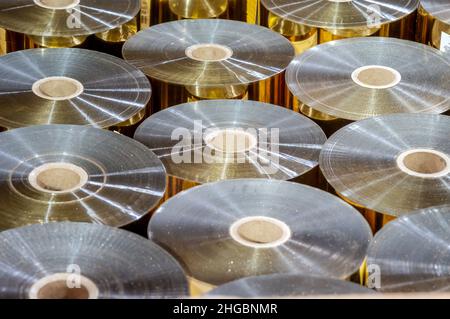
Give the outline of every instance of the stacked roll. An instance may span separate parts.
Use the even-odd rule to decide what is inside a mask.
[[[300,53],[317,44],[350,37],[374,36],[394,37],[406,39],[414,39],[414,29],[416,18],[415,13],[419,0],[392,0],[381,2],[376,2],[361,0],[346,0],[342,1],[328,0],[320,0],[312,2],[308,0],[297,1],[291,0],[260,0],[265,9],[262,14],[261,23],[291,39],[296,48],[296,52]]]
[[[386,222],[415,210],[448,204],[450,200],[450,190],[449,186],[450,172],[450,118],[443,115],[419,114],[398,114],[377,117],[353,123],[338,131],[326,142],[320,155],[320,167],[325,177],[336,193],[359,209],[366,217],[375,231],[381,228]]]
[[[216,19],[200,19],[198,20],[183,20],[156,25],[139,33],[124,44],[123,56],[126,60],[140,69],[151,78],[154,91],[153,102],[155,110],[194,100],[205,99],[238,99],[247,98],[281,105],[284,91],[283,86],[283,79],[279,74],[283,72],[294,56],[294,50],[288,41],[281,36],[265,28],[240,22]]]
[[[139,231],[139,227],[144,223],[149,213],[159,203],[165,192],[165,170],[160,160],[143,145],[125,136],[104,130],[84,126],[62,125],[44,125],[17,129],[1,133],[0,138],[1,155],[0,188],[2,199],[0,206],[0,231],[32,224],[59,221],[92,222],[117,227],[131,227]]]
[[[450,238],[448,230],[450,225],[450,206],[437,206],[414,212],[388,224],[376,235],[368,250],[368,284],[382,292],[391,293],[404,292],[402,293],[449,292],[449,258],[448,249],[450,242]]]
[[[168,250],[183,265],[188,276],[193,279],[191,288],[194,294],[203,293],[214,286],[249,276],[276,274],[296,274],[341,279],[347,279],[357,272],[365,259],[367,248],[372,236],[369,226],[359,212],[335,196],[311,187],[291,182],[260,179],[243,179],[217,182],[196,187],[181,193],[165,202],[157,211],[152,218],[149,225],[149,238]]]
[[[148,118],[136,131],[135,138],[155,153],[165,165],[168,175],[168,188],[166,196],[170,197],[185,189],[197,185],[224,179],[259,178],[296,181],[320,187],[321,182],[318,170],[318,157],[322,146],[326,138],[320,127],[306,117],[285,108],[259,102],[234,100],[218,100],[193,102],[173,107],[157,113]]]
[[[0,272],[0,280],[2,284],[0,291],[0,299],[107,299],[170,298],[185,297],[188,293],[187,281],[180,265],[160,247],[141,237],[131,233],[105,226],[83,223],[62,222],[39,225],[34,225],[6,231],[0,233],[0,258],[2,265]]]
[[[120,59],[105,54],[87,50],[86,49],[35,49],[11,53],[0,58],[0,126],[4,129],[10,129],[34,125],[55,124],[63,124],[86,125],[113,130],[132,135],[136,126],[150,110],[146,109],[151,95],[151,86],[145,75],[137,69]]]
[[[158,24],[181,19],[205,19],[218,18],[236,20],[253,24],[257,24],[259,20],[259,0],[204,0],[200,1],[178,0],[141,0],[142,9],[141,14],[141,19],[146,27]]]
[[[450,52],[450,3],[445,0],[421,0],[420,3],[418,18],[418,22],[416,38],[417,41],[429,45],[446,52]]]
[[[405,40],[371,37],[335,41],[320,45],[295,58],[287,69],[286,76],[287,85],[295,98],[291,102],[290,107],[312,118],[330,135],[338,129],[351,122],[375,116],[396,113],[428,113],[435,114],[442,113],[450,109],[450,75],[448,71],[450,62],[442,52],[424,45]]]
[[[0,3],[0,27],[6,30],[7,39],[6,53],[15,50],[37,47],[73,47],[82,45],[90,35],[105,33],[133,22],[139,11],[140,7],[139,0],[128,0],[116,2],[105,0],[66,0],[62,1],[54,0],[7,0]]]

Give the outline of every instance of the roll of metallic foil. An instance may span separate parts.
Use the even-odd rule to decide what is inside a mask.
[[[335,133],[325,144],[321,153],[319,165],[326,179],[338,194],[360,209],[368,218],[374,230],[378,229],[389,220],[409,213],[414,210],[447,204],[450,200],[450,189],[448,185],[450,177],[450,142],[448,138],[450,131],[450,118],[443,115],[419,114],[397,114],[377,117],[353,123]]]
[[[2,286],[0,297],[7,299],[124,299],[147,298],[175,298],[187,295],[187,282],[181,266],[160,247],[137,235],[102,225],[83,223],[62,222],[39,225],[33,225],[6,231],[0,233],[0,279]]]
[[[248,178],[259,178],[296,181],[320,187],[320,180],[318,166],[318,157],[322,146],[326,139],[325,135],[317,124],[305,117],[285,108],[254,101],[228,100],[212,100],[193,102],[176,106],[151,115],[137,130],[134,138],[150,148],[163,161],[169,176],[167,198],[183,190],[196,185],[225,179]]]
[[[151,78],[154,91],[153,100],[155,108],[164,108],[189,101],[203,99],[237,99],[248,98],[277,104],[281,101],[283,92],[278,90],[278,86],[273,84],[271,89],[266,89],[266,84],[281,81],[279,74],[283,72],[294,56],[294,51],[290,43],[281,36],[265,28],[240,22],[217,19],[199,19],[195,20],[183,20],[156,25],[139,33],[134,37],[127,41],[122,54],[126,60],[140,69]]]
[[[320,0],[316,1],[304,0],[299,1],[289,0],[261,0],[262,5],[266,10],[262,14],[262,23],[286,36],[292,40],[297,49],[297,53],[300,53],[316,44],[346,38],[368,36],[374,35],[407,39],[414,39],[414,29],[416,18],[416,10],[418,6],[419,0],[402,0],[374,1],[364,0],[340,1]]]
[[[446,252],[450,243],[450,236],[448,231],[450,224],[450,206],[439,206],[420,210],[399,218],[385,226],[375,237],[369,248],[368,259],[368,275],[372,286],[383,292],[450,292],[449,284],[450,280],[448,265],[450,261],[449,256]]]
[[[445,0],[421,0],[418,13],[416,40],[425,44],[430,45],[447,53],[450,53],[450,3]]]
[[[177,195],[164,203],[153,216],[149,225],[149,238],[165,248],[183,264],[187,275],[211,285],[219,285],[245,277],[268,274],[291,273],[345,279],[357,271],[365,259],[367,247],[372,236],[369,226],[357,210],[335,196],[315,188],[291,182],[260,179],[239,179],[206,184],[190,189]]]
[[[83,44],[88,36],[112,30],[121,26],[134,19],[140,9],[140,4],[139,0],[112,1],[108,0],[7,0],[0,2],[0,27],[6,30],[27,36],[24,47],[40,46],[45,47],[74,47]]]
[[[343,280],[312,276],[308,276],[293,274],[275,274],[271,275],[255,276],[237,280],[218,287],[208,293],[207,296],[211,297],[230,298],[292,298],[310,296],[352,295],[367,294],[375,294],[374,290],[366,288],[360,285]]]
[[[0,71],[2,75],[0,81],[0,126],[6,129],[45,124],[69,124],[86,125],[126,132],[133,129],[136,125],[145,116],[151,95],[151,86],[145,75],[136,68],[117,58],[105,54],[87,50],[70,48],[72,49],[36,49],[16,52],[0,57]]]
[[[182,19],[203,19],[218,18],[236,20],[258,25],[259,19],[259,12],[260,0],[203,0],[199,1],[181,0],[141,0],[141,19],[147,27],[161,23]]]
[[[409,41],[389,38],[372,37],[341,40],[320,45],[295,58],[286,71],[286,79],[287,85],[297,101],[291,106],[294,110],[299,111],[313,119],[322,126],[328,136],[341,127],[353,121],[380,115],[395,113],[442,113],[450,109],[450,88],[447,84],[450,80],[450,62],[442,52],[425,45]]]
[[[103,223],[110,226],[121,227],[129,225],[142,219],[157,205],[164,194],[165,186],[165,170],[160,160],[143,145],[125,136],[104,130],[82,126],[62,125],[46,125],[12,130],[0,134],[0,163],[2,168],[0,174],[0,191],[2,198],[0,205],[0,231],[36,223],[45,223],[53,221],[73,221]]]

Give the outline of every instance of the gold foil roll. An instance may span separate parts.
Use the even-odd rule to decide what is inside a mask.
[[[194,284],[200,282],[201,286],[208,288],[251,276],[278,274],[296,274],[306,276],[318,276],[326,278],[347,279],[358,270],[365,258],[367,248],[372,237],[370,229],[366,221],[355,209],[338,198],[318,189],[292,182],[262,179],[238,179],[205,184],[180,193],[163,204],[152,217],[149,226],[149,238],[168,250],[183,266],[188,276],[195,279]]]
[[[343,128],[330,137],[324,146],[320,155],[319,165],[324,176],[334,191],[362,212],[371,224],[373,230],[379,230],[382,226],[396,217],[404,215],[414,210],[447,204],[450,199],[450,189],[447,184],[450,174],[450,145],[448,141],[450,119],[446,116],[429,114],[394,114],[376,117],[352,123]]]
[[[204,0],[200,1],[178,0],[141,0],[142,11],[141,12],[141,20],[143,21],[144,28],[161,23],[182,19],[201,19],[216,18],[236,20],[246,22],[252,24],[259,24],[259,16],[260,0]]]
[[[267,81],[282,73],[294,56],[294,50],[288,41],[281,36],[265,28],[236,21],[216,19],[198,19],[194,20],[181,20],[157,25],[142,31],[126,42],[123,51],[124,59],[139,68],[151,78],[154,91],[153,105],[155,110],[162,109],[181,103],[204,99],[241,99],[260,100],[277,104],[283,97],[277,85],[266,87]]]
[[[450,3],[445,0],[421,0],[418,13],[416,41],[432,46],[445,52],[450,52]]]
[[[307,118],[285,108],[254,101],[228,100],[212,100],[195,102],[179,105],[154,114],[140,125],[135,134],[135,139],[149,147],[163,162],[169,176],[167,198],[194,186],[223,179],[256,178],[291,180],[316,186],[320,185],[317,163],[319,153],[322,145],[325,141],[325,135],[317,125]]]
[[[443,113],[450,109],[450,89],[447,84],[450,80],[449,61],[442,52],[419,43],[393,38],[368,37],[341,40],[322,44],[307,51],[293,60],[285,73],[287,85],[295,98],[291,108],[306,115],[318,123],[328,136],[340,128],[354,121],[380,115],[395,113]]]
[[[151,87],[149,81],[141,71],[118,58],[98,52],[82,49],[68,48],[66,49],[36,49],[10,53],[0,58],[0,71],[4,76],[0,83],[0,126],[6,129],[11,129],[28,126],[50,124],[68,124],[85,125],[126,132],[132,135],[137,124],[145,117],[151,94]]]
[[[140,6],[139,0],[112,1],[106,0],[68,0],[64,1],[52,0],[7,0],[0,3],[0,27],[6,30],[26,35],[25,48],[42,47],[54,48],[67,47],[74,47],[82,45],[90,35],[106,32],[126,24],[138,14]]]

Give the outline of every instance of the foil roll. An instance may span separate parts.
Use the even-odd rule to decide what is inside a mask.
[[[450,80],[449,68],[450,62],[443,53],[422,44],[404,40],[390,38],[373,37],[341,40],[320,45],[307,51],[293,60],[286,71],[286,83],[295,98],[291,108],[306,115],[316,121],[329,136],[340,128],[354,121],[380,115],[395,113],[444,113],[450,109],[450,89],[447,85]]]
[[[364,120],[350,124],[333,135],[325,144],[320,155],[319,165],[327,181],[338,194],[359,209],[368,219],[374,231],[379,230],[382,226],[396,217],[408,214],[414,210],[443,205],[450,201],[450,189],[448,185],[450,174],[450,144],[448,138],[450,131],[450,118],[443,115],[421,114],[394,114]]]
[[[367,248],[372,236],[368,224],[356,210],[338,198],[321,190],[292,182],[258,179],[243,179],[215,182],[196,187],[181,193],[164,203],[153,216],[149,225],[149,238],[168,250],[184,267],[187,275],[207,284],[215,286],[245,277],[279,273],[290,274],[315,275],[324,277],[346,279],[358,270],[365,258]]]
[[[0,297],[6,299],[99,299],[174,298],[186,296],[188,292],[186,278],[180,265],[160,247],[137,235],[121,230],[101,225],[82,223],[63,222],[40,225],[33,225],[6,231],[0,233],[0,261],[2,265],[0,272],[0,280],[1,284]]]
[[[126,24],[137,16],[140,8],[139,0],[112,1],[104,0],[68,0],[63,2],[55,0],[7,0],[0,3],[0,28],[22,35],[27,36],[22,38],[23,42],[14,42],[16,46],[23,48],[44,47],[52,48],[69,47],[81,46],[91,34],[101,33],[112,30]]]
[[[114,130],[132,135],[137,124],[145,117],[151,94],[151,86],[145,75],[136,68],[119,59],[109,55],[88,50],[72,48],[68,49],[35,49],[11,53],[5,56],[0,57],[0,72],[2,76],[0,83],[0,126],[4,129],[12,129],[27,126],[49,124],[68,124],[85,125]]]
[[[297,49],[297,53],[300,53],[316,44],[336,40],[353,37],[374,36],[394,37],[413,40],[416,17],[416,10],[418,6],[419,0],[392,0],[381,2],[376,2],[364,0],[342,1],[319,0],[314,2],[307,0],[298,1],[290,0],[261,0],[262,5],[265,9],[260,22],[292,39]]]
[[[36,223],[45,223],[53,221],[68,221],[100,223],[116,227],[129,227],[138,230],[140,223],[148,217],[148,213],[159,203],[165,192],[165,170],[160,160],[143,145],[127,137],[108,131],[83,126],[65,125],[45,125],[11,130],[0,134],[0,162],[2,169],[0,173],[0,192],[2,196],[0,207],[0,231]]]
[[[196,20],[183,20],[156,25],[139,33],[134,37],[127,41],[122,54],[126,60],[140,69],[151,78],[154,91],[153,100],[155,110],[162,109],[181,103],[204,99],[242,99],[261,100],[277,104],[281,103],[282,94],[274,84],[272,90],[266,91],[267,82],[280,76],[294,56],[294,50],[288,41],[279,35],[262,27],[241,22],[216,19],[200,19]]]
[[[321,277],[297,275],[298,274],[276,274],[270,275],[255,276],[244,278],[222,285],[207,293],[206,297],[231,298],[294,298],[312,296],[328,296],[337,295],[342,296],[346,295],[375,294],[374,290],[366,288],[357,284],[342,280]]]
[[[259,20],[259,0],[204,0],[200,1],[178,0],[141,0],[141,19],[147,27],[158,24],[183,19],[207,19],[216,18],[236,20],[246,22],[252,24],[258,24]]]
[[[368,250],[368,276],[372,286],[385,293],[396,293],[449,292],[449,256],[446,252],[450,242],[450,238],[448,230],[450,225],[450,207],[445,205],[423,209],[401,217],[387,225],[376,235]]]
[[[320,127],[306,117],[282,107],[254,101],[226,100],[211,100],[194,102],[175,106],[152,115],[137,130],[134,138],[144,144],[158,156],[165,166],[168,174],[168,189],[166,193],[167,198],[193,186],[224,179],[259,178],[295,181],[320,187],[321,181],[318,166],[318,156],[326,138]]]
[[[418,12],[417,27],[416,39],[417,41],[434,47],[446,53],[450,53],[450,3],[445,0],[421,0]]]

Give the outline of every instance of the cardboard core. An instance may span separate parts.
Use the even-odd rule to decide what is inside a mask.
[[[231,49],[225,46],[216,44],[196,44],[198,45],[193,45],[187,48],[185,52],[188,57],[195,60],[205,62],[214,62],[226,60],[232,56],[233,52]]]
[[[66,191],[67,189],[71,189],[80,183],[81,177],[76,173],[68,169],[62,168],[55,168],[53,169],[49,169],[41,172],[37,177],[37,181],[38,185],[45,189],[52,191]]]
[[[207,146],[212,149],[225,153],[243,153],[255,148],[257,144],[257,140],[255,136],[242,130],[236,129],[225,129],[215,131],[207,135],[204,140]]]
[[[58,281],[52,282],[47,284],[39,290],[38,294],[37,299],[89,299],[89,293],[87,289],[83,286],[79,288],[68,288],[66,282],[61,280],[62,281]]]
[[[97,299],[99,292],[97,286],[88,278],[78,274],[66,273],[59,273],[47,276],[39,280],[30,288],[29,297],[32,299]]]
[[[356,69],[352,74],[352,78],[354,82],[363,87],[377,89],[384,89],[392,87],[398,84],[401,80],[401,76],[399,72],[394,69],[388,67],[382,66],[372,65],[374,66],[366,66]]]
[[[88,179],[88,174],[82,168],[72,164],[66,163],[51,163],[49,164],[45,164],[35,169],[30,173],[29,180],[31,185],[40,191],[52,193],[63,193],[72,192],[77,190],[84,186]]]
[[[255,248],[267,248],[279,246],[284,243],[290,238],[291,234],[290,228],[283,222],[277,219],[263,216],[254,216],[252,217],[247,217],[239,220],[230,227],[230,234],[232,238],[243,245]]]
[[[403,153],[398,157],[397,162],[399,168],[408,174],[419,177],[431,177],[429,178],[439,177],[447,175],[450,171],[450,158],[445,154],[441,152],[433,150],[421,149],[417,149],[415,150],[411,150]]]
[[[78,81],[74,79],[66,77],[49,77],[40,80],[34,83],[32,89],[34,93],[40,97],[51,100],[68,100],[74,98],[78,96],[83,92],[84,88],[82,84]]]
[[[418,173],[425,174],[432,174],[437,173],[442,171],[447,167],[446,163],[444,159],[438,155],[431,153],[422,152],[413,153],[408,155],[404,158],[404,163],[407,168]]]
[[[254,221],[249,221],[239,226],[238,231],[239,235],[246,240],[258,244],[263,243],[263,244],[277,241],[281,239],[283,234],[283,230],[277,225],[268,221],[260,220],[252,220]]]
[[[35,4],[41,7],[48,9],[58,10],[65,9],[69,9],[79,5],[80,1],[81,0],[34,0]]]

